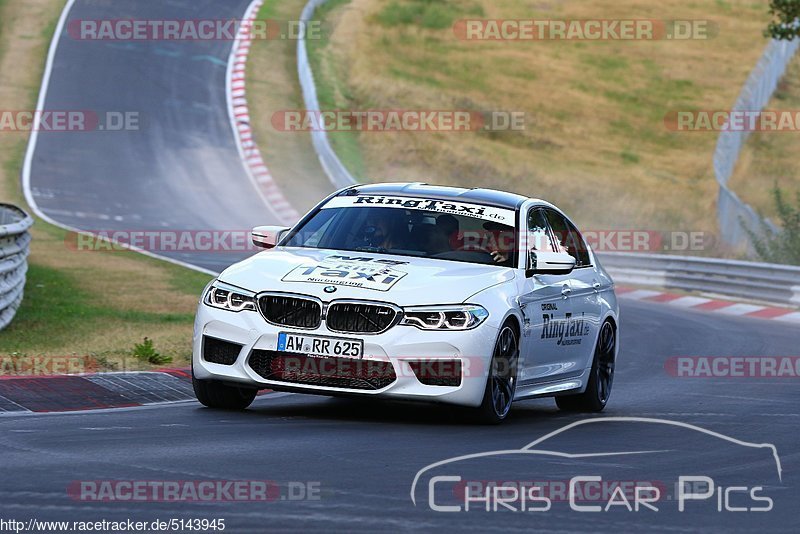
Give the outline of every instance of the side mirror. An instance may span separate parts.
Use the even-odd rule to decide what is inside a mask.
[[[252,241],[255,246],[266,249],[274,248],[280,240],[282,236],[290,228],[278,226],[257,226],[252,231]]]
[[[575,258],[566,253],[547,252],[539,251],[529,251],[526,269],[526,277],[530,277],[537,274],[552,274],[557,275],[562,274],[569,274],[575,267],[576,262]]]

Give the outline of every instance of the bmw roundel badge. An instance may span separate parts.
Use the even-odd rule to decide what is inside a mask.
[[[327,293],[333,293],[338,289],[334,286],[327,286],[324,288],[324,292]]]

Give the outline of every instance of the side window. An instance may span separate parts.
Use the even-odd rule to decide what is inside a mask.
[[[590,266],[591,263],[587,247],[581,235],[573,225],[561,215],[549,209],[546,212],[546,216],[555,237],[558,242],[561,249],[572,256],[576,261],[576,267]]]
[[[570,230],[570,235],[578,255],[578,266],[591,266],[591,260],[588,247],[585,240],[577,228],[568,220],[566,222]]]
[[[326,236],[329,228],[333,223],[337,210],[331,209],[322,209],[303,226],[296,231],[283,245],[291,247],[316,247],[321,246],[324,237],[330,239],[330,235]]]
[[[558,249],[554,244],[550,235],[548,223],[542,210],[540,209],[533,209],[529,212],[528,219],[528,245],[531,250],[546,252],[554,252]]]

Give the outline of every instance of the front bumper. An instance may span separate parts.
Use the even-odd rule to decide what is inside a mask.
[[[233,312],[213,308],[201,303],[196,316],[193,343],[193,373],[197,379],[214,379],[251,387],[289,390],[312,394],[373,396],[385,398],[446,403],[467,406],[479,406],[483,396],[497,329],[486,322],[471,330],[463,331],[424,331],[411,326],[395,326],[383,333],[375,335],[359,334],[343,334],[327,330],[325,323],[315,330],[305,330],[271,325],[264,320],[258,312],[249,311]],[[253,351],[276,351],[280,332],[364,340],[364,360],[390,363],[396,377],[390,384],[379,389],[355,389],[270,380],[263,378],[248,364]],[[459,386],[426,385],[422,383],[411,367],[412,362],[432,362],[437,360],[456,360],[460,362],[461,381]],[[232,366],[206,361],[203,356],[203,341],[205,336],[243,346]]]

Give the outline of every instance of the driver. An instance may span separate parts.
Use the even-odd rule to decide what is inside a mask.
[[[405,211],[401,209],[391,208],[371,208],[364,225],[363,232],[365,242],[369,246],[387,250],[392,249],[401,249],[405,247],[408,240],[409,229]]]

